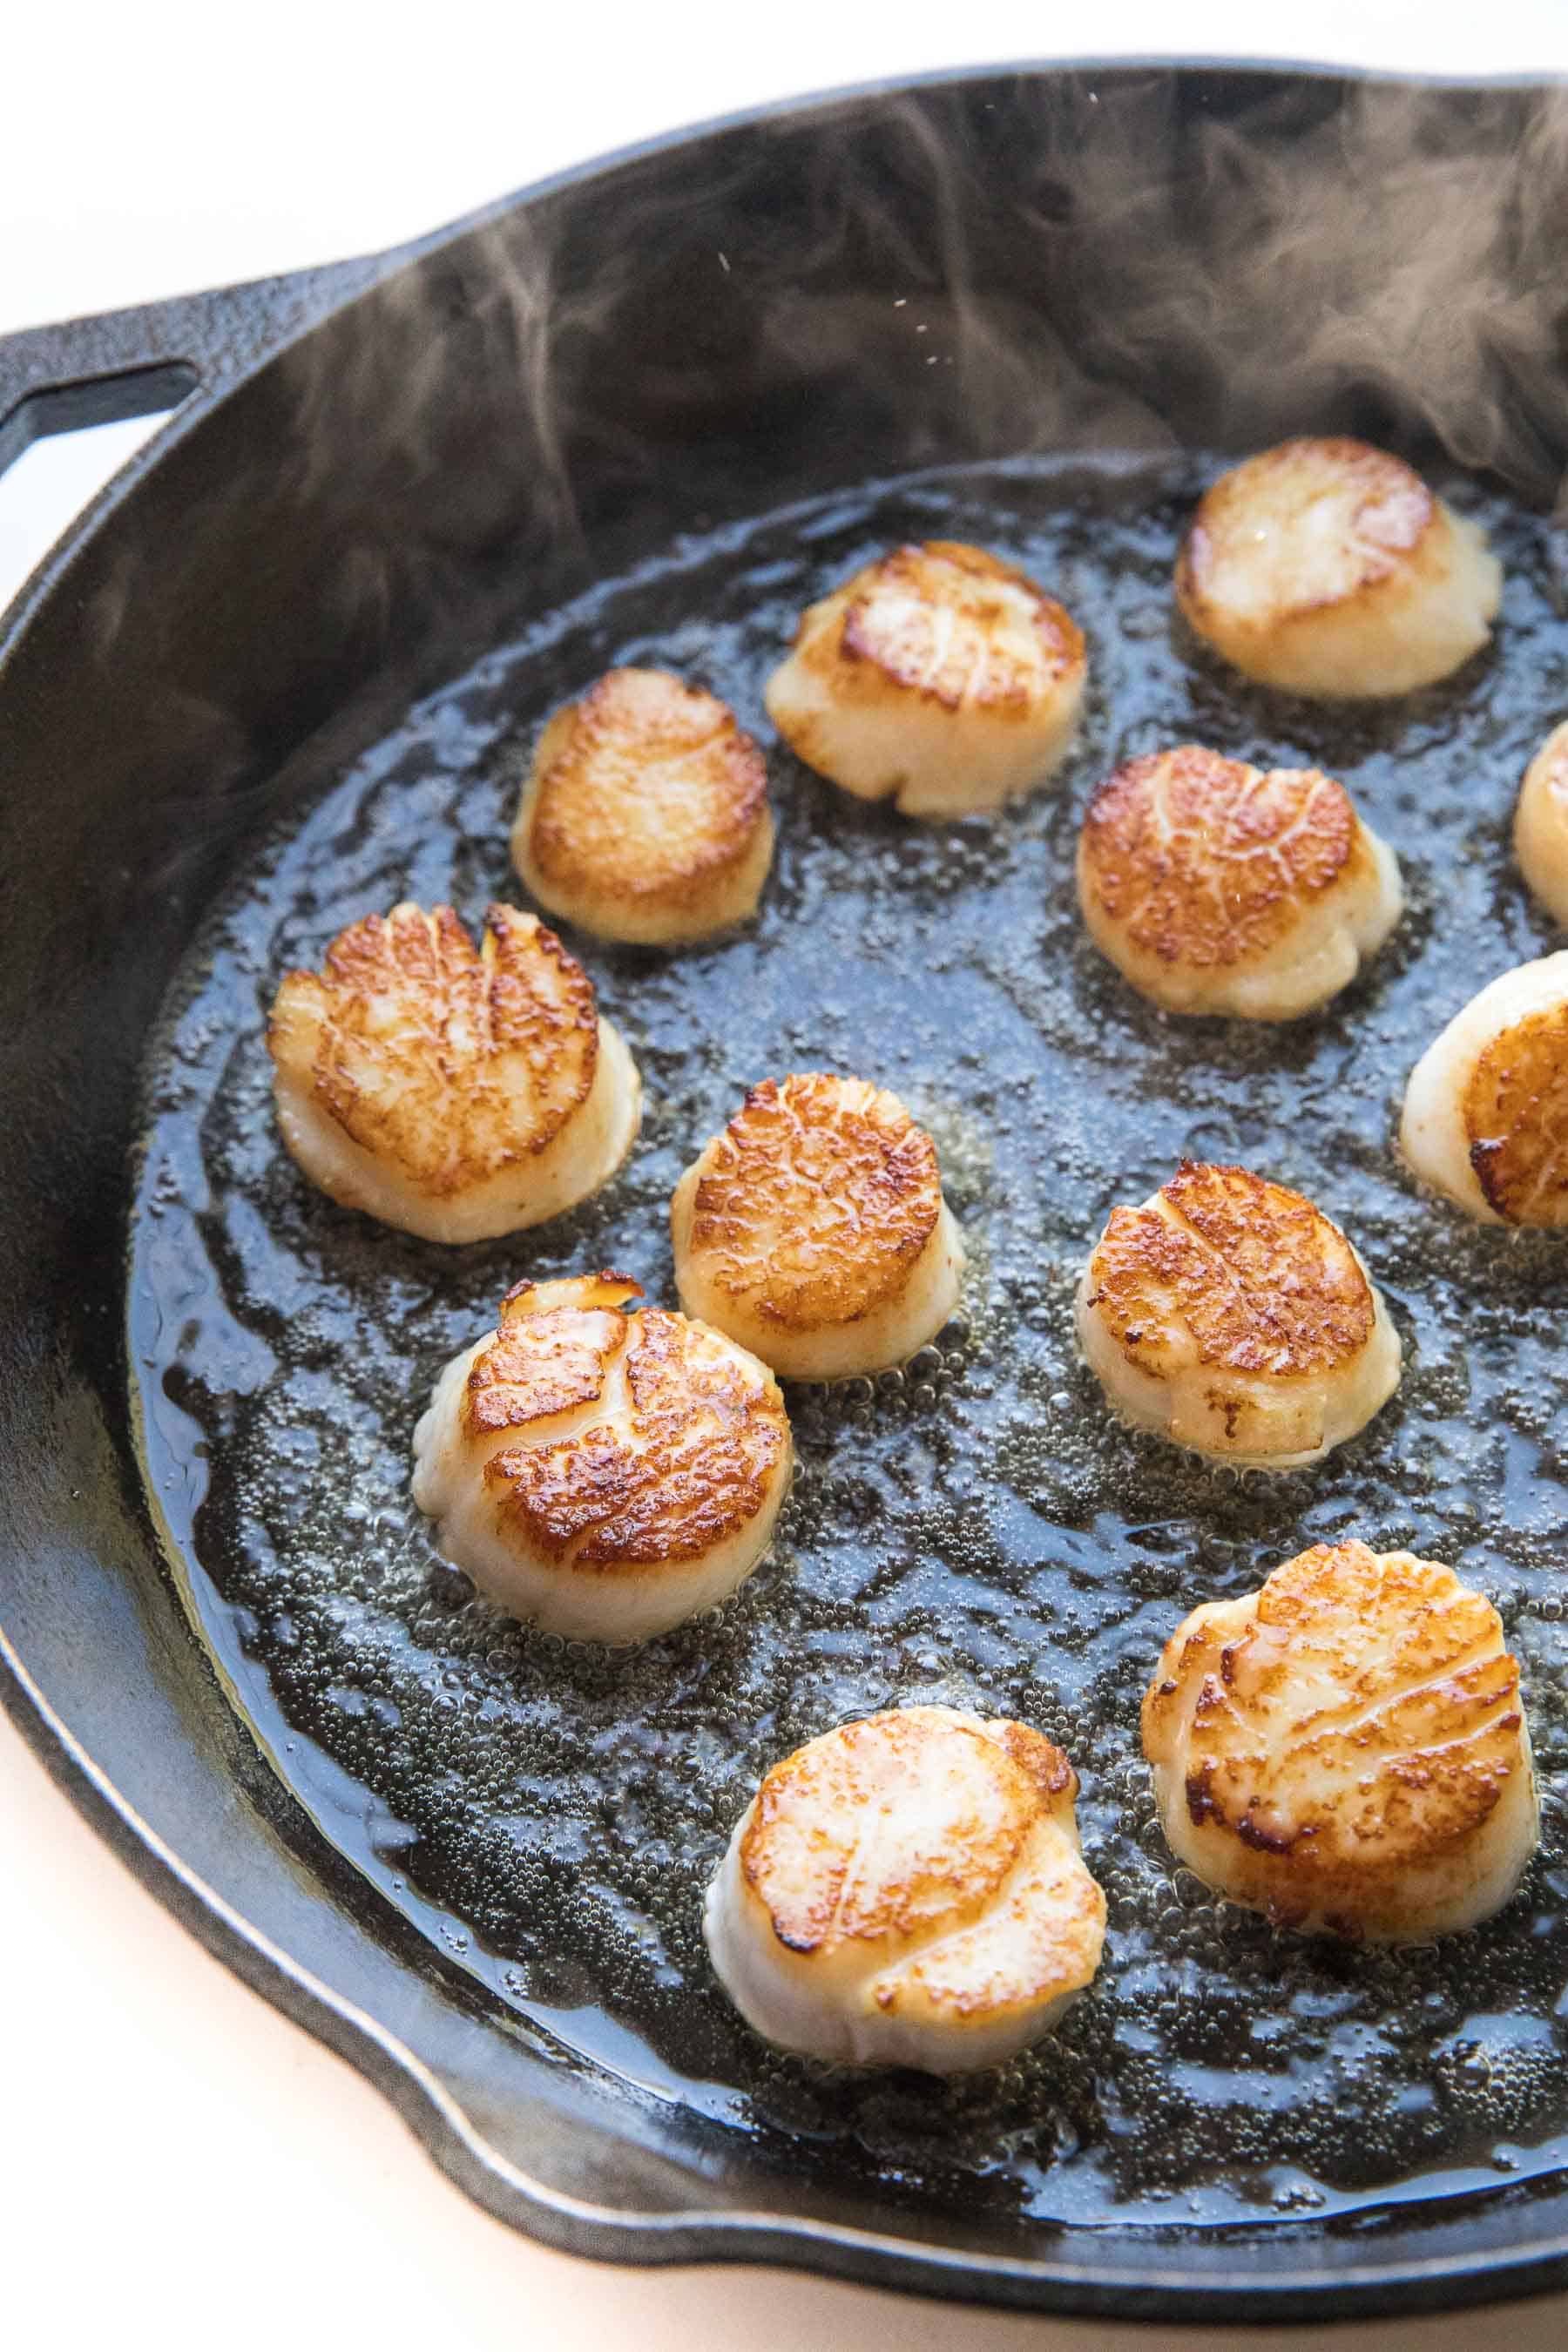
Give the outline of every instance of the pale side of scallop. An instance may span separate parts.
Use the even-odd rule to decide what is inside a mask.
[[[628,1154],[641,1118],[641,1078],[620,1034],[597,1013],[593,985],[580,965],[533,916],[492,905],[478,951],[452,909],[404,904],[350,927],[331,942],[321,972],[290,971],[280,985],[268,1025],[278,1121],[286,1146],[305,1174],[337,1202],[430,1240],[458,1244],[511,1232],[555,1216],[601,1189]]]
[[[1260,453],[1222,476],[1203,496],[1180,554],[1175,579],[1177,600],[1191,626],[1244,675],[1275,688],[1325,698],[1373,698],[1404,694],[1448,676],[1487,644],[1501,595],[1501,570],[1477,523],[1453,513],[1402,460],[1362,442],[1342,438],[1298,438]]]
[[[1044,781],[1063,757],[1076,728],[1088,674],[1084,640],[1065,609],[1026,576],[985,551],[956,541],[900,547],[868,566],[803,614],[791,653],[767,683],[765,707],[784,741],[807,765],[858,798],[892,798],[904,814],[938,820],[989,812]]]
[[[1403,890],[1394,853],[1358,815],[1342,786],[1316,770],[1265,772],[1200,746],[1188,745],[1130,760],[1099,787],[1086,812],[1078,855],[1079,899],[1089,932],[1103,953],[1143,995],[1171,1011],[1283,1022],[1318,1007],[1343,988],[1384,943],[1403,912]]]
[[[1568,950],[1517,967],[1489,983],[1452,1019],[1418,1061],[1407,1084],[1400,1132],[1400,1150],[1415,1174],[1483,1223],[1554,1227],[1568,1224]]]
[[[1568,724],[1565,720],[1549,735],[1526,771],[1516,811],[1514,835],[1515,853],[1527,885],[1560,925],[1568,926]]]
[[[1538,1806],[1517,1661],[1508,1654],[1497,1612],[1446,1567],[1400,1552],[1378,1556],[1356,1540],[1310,1549],[1274,1570],[1259,1591],[1196,1608],[1169,1641],[1142,1706],[1142,1735],[1164,1832],[1177,1857],[1221,1895],[1295,1931],[1384,1942],[1420,1940],[1468,1928],[1501,1907],[1514,1893],[1538,1841]]]
[[[620,667],[601,677],[581,699],[557,712],[542,731],[511,835],[512,864],[532,897],[549,911],[605,939],[666,946],[700,940],[739,924],[753,912],[771,862],[774,835],[763,753],[724,702],[661,671]]]
[[[1173,1178],[1140,1207],[1114,1209],[1078,1288],[1076,1319],[1080,1343],[1110,1401],[1126,1418],[1212,1460],[1281,1468],[1309,1465],[1360,1431],[1395,1391],[1402,1369],[1399,1339],[1382,1298],[1344,1234],[1305,1197],[1238,1167],[1184,1162]]]
[[[836,2063],[910,2066],[945,2075],[999,2064],[1047,2032],[1097,1972],[1104,1937],[1105,1897],[1082,1860],[1075,1821],[1076,1775],[1063,1753],[1027,1726],[917,1705],[829,1730],[771,1769],[736,1828],[705,1901],[704,1928],[717,1976],[743,2016],[768,2041]]]
[[[619,1645],[645,1641],[730,1596],[765,1556],[789,1482],[793,1455],[788,1420],[773,1374],[721,1335],[666,1310],[626,1311],[642,1293],[635,1282],[609,1274],[515,1287],[503,1301],[499,1327],[448,1363],[415,1432],[413,1500],[434,1526],[437,1549],[508,1612],[551,1633]]]
[[[957,1305],[964,1260],[961,1236],[942,1196],[936,1146],[895,1095],[858,1078],[811,1072],[761,1083],[680,1180],[670,1207],[677,1283],[684,1308],[721,1328],[787,1378],[823,1380],[868,1374],[902,1363],[939,1332]]]

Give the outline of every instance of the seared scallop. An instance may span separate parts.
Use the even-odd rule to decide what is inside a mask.
[[[1415,1173],[1483,1223],[1555,1228],[1568,1223],[1568,950],[1518,967],[1489,983],[1454,1017],[1419,1060],[1407,1084],[1400,1135],[1401,1152]]]
[[[910,2066],[944,2075],[1000,2063],[1045,2033],[1097,1971],[1104,1936],[1105,1897],[1081,1859],[1075,1818],[1076,1775],[1064,1754],[1027,1726],[932,1706],[910,1706],[846,1725],[813,1740],[769,1771],[736,1830],[706,1898],[704,1928],[717,1975],[743,2017],[770,2042],[835,2063]]]
[[[640,1123],[641,1079],[620,1034],[597,1013],[593,985],[580,965],[535,918],[498,904],[489,908],[479,950],[448,906],[429,912],[408,902],[351,926],[330,944],[321,974],[297,971],[286,975],[273,1005],[268,1034],[279,1130],[300,1169],[336,1202],[429,1239],[459,1244],[510,1232],[551,1218],[598,1191],[626,1158]]]
[[[724,1599],[747,1578],[768,1549],[793,1464],[790,1428],[776,1383],[768,1370],[718,1332],[667,1310],[626,1311],[642,1290],[626,1277],[606,1274],[515,1286],[503,1300],[499,1326],[447,1365],[415,1432],[413,1499],[435,1526],[437,1548],[507,1612],[548,1632],[618,1645],[643,1641]]]
[[[682,1306],[729,1334],[788,1378],[824,1380],[872,1372],[901,1363],[942,1328],[957,1303],[964,1258],[958,1229],[942,1198],[936,1147],[895,1095],[860,1079],[813,1073],[760,1084],[679,1181],[670,1209],[677,1281]]]
[[[1351,698],[1397,696],[1447,677],[1485,645],[1500,600],[1501,572],[1479,525],[1452,512],[1405,464],[1385,452],[1348,437],[1293,439],[1248,459],[1214,482],[1199,504],[1175,568],[1177,601],[1192,627],[1237,669],[1262,684],[1305,696]]]
[[[1402,887],[1394,854],[1358,816],[1342,785],[1316,771],[1264,771],[1192,745],[1132,759],[1100,785],[1087,811],[1078,850],[1078,883],[1081,908],[1095,943],[1141,992],[1171,1011],[1285,1021],[1321,1004],[1343,988],[1388,936],[1402,911]]]
[[[1296,1931],[1387,1942],[1419,1940],[1468,1928],[1499,1909],[1516,1889],[1538,1839],[1537,1799],[1518,1670],[1491,1603],[1461,1584],[1449,1568],[1401,1552],[1379,1555],[1355,1540],[1311,1549],[1273,1570],[1258,1591],[1194,1609],[1167,1644],[1142,1707],[1142,1735],[1165,1834],[1176,1855],[1218,1893]]]
[[[807,765],[858,798],[893,798],[902,814],[927,818],[952,818],[988,811],[1043,781],[1064,754],[1077,722],[1088,674],[1083,636],[1063,607],[1019,572],[980,549],[954,541],[902,546],[868,566],[803,614],[790,655],[768,682],[765,707],[786,743]]]
[[[1526,771],[1516,812],[1514,834],[1515,853],[1527,885],[1560,925],[1568,925],[1568,721],[1552,731]]]
[[[763,754],[723,701],[657,669],[622,668],[606,673],[580,700],[557,712],[542,731],[511,835],[512,864],[531,895],[550,911],[608,940],[660,945],[700,940],[742,921],[754,910],[771,859],[774,839]]]
[[[1398,1336],[1356,1252],[1341,1231],[1305,1197],[1238,1167],[1184,1162],[1171,1180],[1140,1207],[1114,1209],[1079,1285],[1075,1312],[1081,1346],[1110,1400],[1129,1419],[1211,1459],[1284,1468],[1310,1465],[1358,1432],[1394,1391],[1402,1369]]]

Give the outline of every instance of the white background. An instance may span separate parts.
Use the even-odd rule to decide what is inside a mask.
[[[376,2095],[210,1961],[100,1848],[0,1716],[0,2339],[21,2349],[156,2339],[172,2352],[200,2345],[565,2347],[862,2352],[895,2337],[910,2352],[1060,2352],[1224,2339],[976,2315],[776,2273],[610,2271],[543,2252],[486,2219],[447,2187]],[[0,39],[0,331],[390,245],[566,163],[671,126],[779,96],[910,70],[1048,55],[1288,56],[1446,72],[1568,71],[1568,8],[1562,0],[1430,0],[1421,6],[1337,0],[1272,11],[1227,0],[1103,0],[1094,14],[984,0],[941,11],[797,0],[794,5],[610,5],[345,8],[273,0],[258,8],[35,6]],[[0,489],[0,603],[104,460],[62,443],[31,455]],[[1333,2333],[1335,2352],[1568,2343],[1568,2302]],[[1271,2330],[1234,2341],[1303,2344]]]

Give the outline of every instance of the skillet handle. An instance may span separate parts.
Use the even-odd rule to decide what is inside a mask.
[[[380,256],[337,262],[313,268],[0,336],[0,474],[39,437],[94,425],[161,413],[199,394],[208,402],[266,362],[303,331],[386,270],[393,257]]]

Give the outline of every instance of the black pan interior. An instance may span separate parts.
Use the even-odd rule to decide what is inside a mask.
[[[632,2215],[743,2202],[973,2252],[966,2290],[1121,2304],[1178,2241],[1194,2297],[1268,2294],[1285,2274],[1364,2297],[1416,2247],[1463,2267],[1546,2234],[1558,2161],[1565,1858],[1552,1784],[1563,1738],[1555,1255],[1468,1233],[1401,1183],[1387,1151],[1395,1092],[1419,1045],[1480,977],[1549,942],[1508,864],[1505,823],[1519,767],[1563,696],[1557,541],[1537,507],[1558,458],[1543,383],[1556,321],[1534,205],[1503,165],[1541,136],[1538,96],[1378,92],[1293,78],[1073,75],[973,85],[725,136],[507,215],[433,255],[191,430],[39,614],[6,677],[22,778],[9,846],[45,886],[12,897],[18,1138],[7,1247],[17,1559],[6,1615],[50,1688],[205,1863],[340,1983],[393,1956],[375,2009],[428,2049],[499,2146]],[[468,917],[507,887],[504,822],[536,720],[613,657],[667,661],[760,718],[759,688],[800,601],[889,537],[942,532],[1009,551],[1063,594],[1090,631],[1097,688],[1083,745],[1059,787],[994,826],[913,831],[773,761],[782,850],[756,930],[679,961],[580,946],[645,1066],[653,1109],[637,1159],[601,1202],[544,1234],[453,1256],[360,1226],[307,1193],[271,1142],[258,1025],[270,983],[367,906],[449,895]],[[791,1399],[805,1465],[776,1559],[726,1612],[627,1662],[530,1642],[452,1589],[405,1506],[406,1438],[431,1376],[519,1270],[622,1262],[668,1295],[663,1210],[675,1172],[755,1076],[824,1060],[887,1076],[935,1128],[977,1262],[963,1323],[899,1382]],[[1244,1589],[1299,1541],[1344,1528],[1451,1557],[1497,1598],[1524,1663],[1550,1805],[1543,1853],[1517,1906],[1466,1947],[1388,1959],[1290,1950],[1204,1902],[1151,1835],[1133,1701],[1163,1633],[1194,1599]],[[762,1765],[827,1721],[931,1690],[1037,1719],[1076,1755],[1089,1850],[1113,1896],[1103,1989],[1046,2053],[974,2085],[836,2081],[763,2052],[713,1990],[696,1933],[696,1889]],[[1232,1485],[1108,1425],[1069,1346],[1071,1271],[1113,1200],[1141,1197],[1184,1149],[1243,1158],[1307,1189],[1346,1223],[1393,1298],[1412,1362],[1397,1407],[1316,1475]],[[1241,692],[1170,634],[1166,577],[1180,519],[1206,466],[1182,441],[1245,442],[1289,425],[1352,425],[1480,467],[1454,490],[1498,530],[1510,580],[1500,651],[1436,693],[1363,722]],[[1068,877],[1083,793],[1112,760],[1175,733],[1340,772],[1405,856],[1413,908],[1396,945],[1351,997],[1281,1038],[1163,1024],[1099,967],[1079,933]],[[1301,347],[1302,276],[1359,324],[1378,282],[1335,190],[1373,175],[1495,191],[1442,370],[1363,331]],[[1323,220],[1282,291],[1247,257],[1310,194]],[[637,274],[589,267],[653,194],[659,230]],[[268,1876],[277,1841],[315,1874],[307,1927]],[[170,1745],[154,1769],[129,1728],[149,1685]],[[89,657],[103,691],[65,706],[50,681]],[[216,1842],[199,1791],[218,1784],[244,1835]],[[1010,2282],[1000,2257],[1057,2263],[1050,2284]],[[115,1329],[129,1240],[130,1349]]]
[[[1550,943],[1515,875],[1506,836],[1516,780],[1568,683],[1542,526],[1458,484],[1491,526],[1510,577],[1500,645],[1448,687],[1367,718],[1245,693],[1172,630],[1168,576],[1202,462],[989,469],[878,486],[693,543],[563,610],[416,708],[265,848],[204,928],[154,1043],[130,1273],[132,1365],[153,1493],[180,1500],[172,1529],[200,1622],[281,1772],[353,1859],[431,1940],[582,2053],[784,2154],[805,2134],[816,2168],[869,2192],[891,2168],[908,2201],[1093,2223],[1329,2210],[1557,2167],[1568,2153],[1560,1995],[1568,1976],[1568,1864],[1552,1775],[1568,1759],[1560,1244],[1479,1232],[1415,1193],[1389,1149],[1404,1076],[1472,982]],[[936,535],[995,546],[1061,593],[1089,635],[1096,685],[1082,742],[1059,783],[998,823],[925,829],[844,801],[775,752],[782,845],[759,922],[729,942],[676,957],[576,942],[646,1072],[650,1110],[632,1165],[595,1203],[546,1230],[456,1254],[369,1227],[306,1187],[275,1139],[263,1025],[277,981],[363,912],[410,895],[479,916],[510,883],[505,841],[531,737],[548,709],[613,662],[653,662],[703,679],[764,733],[760,688],[800,605],[889,541]],[[667,1204],[679,1170],[759,1076],[824,1065],[873,1074],[900,1088],[933,1129],[973,1260],[962,1320],[900,1376],[791,1392],[802,1466],[776,1557],[722,1612],[630,1656],[523,1634],[445,1571],[406,1494],[409,1440],[438,1369],[486,1325],[510,1282],[615,1265],[673,1300]],[[1498,1601],[1523,1662],[1549,1805],[1547,1838],[1523,1895],[1478,1936],[1404,1956],[1295,1943],[1207,1897],[1163,1847],[1138,1744],[1137,1706],[1165,1635],[1194,1601],[1247,1591],[1296,1549],[1348,1535],[1451,1560]],[[1039,1724],[1079,1764],[1089,1855],[1112,1902],[1109,1959],[1092,1999],[1026,2061],[959,2085],[829,2073],[773,2054],[728,2010],[702,1952],[700,1892],[763,1770],[828,1725],[921,1696]],[[1143,1198],[1184,1155],[1239,1160],[1300,1188],[1346,1223],[1392,1302],[1410,1361],[1398,1400],[1353,1446],[1292,1478],[1213,1471],[1111,1421],[1070,1334],[1075,1276],[1113,1202]],[[1334,1007],[1286,1031],[1165,1020],[1127,992],[1083,937],[1071,882],[1077,822],[1092,781],[1137,750],[1194,739],[1270,765],[1324,764],[1405,854],[1411,907],[1394,948]]]

